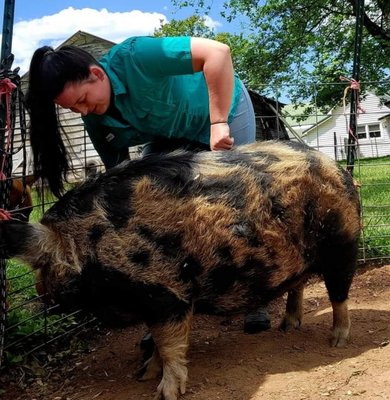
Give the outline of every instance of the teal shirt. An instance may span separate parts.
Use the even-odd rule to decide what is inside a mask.
[[[210,130],[208,89],[203,72],[193,72],[190,48],[190,37],[167,37],[163,38],[145,37],[132,37],[114,47],[99,61],[110,79],[113,93],[113,104],[120,113],[123,118],[110,116],[109,113],[102,115],[88,114],[83,119],[90,138],[106,167],[110,168],[125,158],[129,147],[149,142],[157,138],[183,138],[193,141],[209,144]],[[236,76],[229,120],[231,122],[241,91],[240,80]]]

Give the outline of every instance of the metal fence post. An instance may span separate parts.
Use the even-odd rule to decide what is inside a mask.
[[[5,0],[4,7],[3,27],[2,38],[0,75],[1,79],[7,78],[13,61],[13,55],[11,55],[14,14],[15,0]],[[3,352],[6,315],[6,264],[4,260],[0,258],[0,365],[1,367]],[[5,157],[5,171],[5,176],[10,176],[12,169],[12,156],[5,153],[6,149],[5,143],[6,139],[7,112],[5,99],[6,93],[1,97],[0,106],[0,152],[1,158]],[[0,181],[0,208],[5,208],[8,206],[11,181],[6,179]]]
[[[351,92],[350,115],[348,144],[347,165],[347,169],[353,176],[354,162],[356,157],[357,137],[357,118],[359,99],[359,88],[352,89]],[[352,78],[359,85],[360,73],[361,49],[362,41],[363,24],[364,16],[364,0],[355,0],[354,10],[356,15],[355,35],[354,54]]]

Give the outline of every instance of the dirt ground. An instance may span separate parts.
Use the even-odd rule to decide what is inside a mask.
[[[329,340],[332,315],[324,284],[319,281],[311,281],[305,292],[305,308],[304,323],[300,329],[285,333],[278,330],[277,326],[283,312],[284,302],[282,298],[270,306],[273,325],[272,329],[252,336],[242,332],[242,317],[229,320],[220,317],[196,316],[194,322],[190,340],[191,344],[188,356],[189,377],[187,392],[181,399],[212,400],[348,399],[352,397],[364,399],[390,399],[390,265],[362,268],[355,278],[350,294],[350,307],[352,323],[352,335],[348,348],[338,349],[329,347]],[[21,390],[15,382],[7,385],[7,381],[2,379],[3,392],[2,399],[17,400],[109,400],[152,399],[159,380],[139,383],[134,376],[141,360],[138,344],[146,328],[140,326],[128,329],[109,330],[92,344],[90,351],[73,358],[59,368],[30,380],[29,384]]]

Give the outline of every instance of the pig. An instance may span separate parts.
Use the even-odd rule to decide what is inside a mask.
[[[185,392],[187,379],[187,353],[192,316],[195,312],[222,315],[253,311],[287,292],[286,312],[280,325],[284,330],[301,326],[303,313],[302,302],[304,284],[311,275],[319,275],[324,279],[333,311],[332,346],[340,347],[346,345],[350,330],[347,300],[356,266],[360,228],[360,213],[359,198],[352,177],[332,160],[320,152],[295,143],[270,141],[238,146],[234,151],[194,153],[179,151],[164,155],[152,155],[127,162],[88,179],[67,193],[47,211],[39,223],[34,224],[11,220],[0,222],[0,250],[3,258],[17,257],[30,264],[42,281],[51,299],[68,309],[83,308],[98,315],[105,310],[116,310],[119,315],[127,313],[146,323],[154,339],[155,349],[152,357],[145,362],[142,379],[156,378],[162,371],[162,378],[157,388],[157,398],[175,400]]]
[[[9,207],[11,214],[14,218],[24,221],[28,221],[31,213],[33,209],[33,201],[31,191],[31,186],[36,180],[34,176],[27,176],[24,178],[12,178],[11,183]]]

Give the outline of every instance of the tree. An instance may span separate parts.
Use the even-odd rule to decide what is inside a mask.
[[[319,106],[334,105],[340,98],[340,89],[337,85],[340,75],[351,77],[354,46],[356,13],[356,0],[270,0],[266,1],[244,0],[225,0],[221,16],[230,21],[236,18],[246,18],[247,22],[244,32],[246,43],[245,51],[240,51],[240,65],[247,69],[245,75],[247,84],[255,89],[288,84],[287,92],[295,102],[312,97],[314,92]],[[361,81],[372,82],[371,86],[379,94],[390,91],[390,0],[370,0],[365,6],[363,38],[361,56]],[[190,6],[196,8],[198,13],[207,13],[211,6],[212,0],[172,0],[175,5],[181,7]]]
[[[154,36],[160,37],[167,36],[187,36],[200,37],[213,38],[215,35],[212,29],[207,26],[204,18],[196,15],[195,15],[183,20],[176,20],[174,19],[170,22],[165,24],[161,23],[160,27],[154,31]]]

